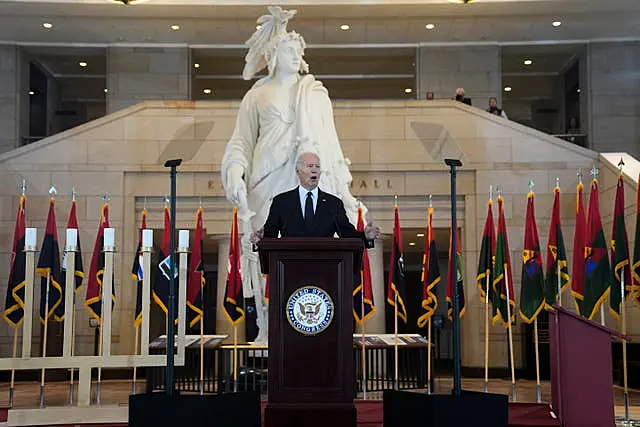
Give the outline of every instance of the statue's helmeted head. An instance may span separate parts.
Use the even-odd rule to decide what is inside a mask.
[[[303,37],[294,31],[287,32],[286,27],[289,20],[296,14],[296,10],[286,11],[279,7],[268,7],[270,14],[261,16],[257,21],[259,27],[245,44],[250,47],[245,59],[245,66],[243,72],[243,78],[250,81],[257,73],[266,67],[271,77],[278,68],[282,71],[305,73],[309,71],[309,67],[303,58],[306,45]]]

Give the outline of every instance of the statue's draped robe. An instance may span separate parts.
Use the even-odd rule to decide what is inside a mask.
[[[265,87],[268,77],[257,82],[244,96],[239,109],[234,132],[226,147],[221,166],[222,185],[227,188],[228,169],[233,164],[241,165],[245,172],[244,178],[247,186],[248,209],[256,214],[242,229],[245,233],[261,228],[266,220],[273,197],[298,185],[295,165],[298,155],[303,152],[313,152],[319,155],[322,173],[319,186],[322,190],[333,194],[342,199],[351,222],[355,222],[357,215],[355,200],[349,190],[351,176],[335,128],[332,105],[325,87],[311,75],[301,76],[295,87],[295,94],[291,105],[280,105],[268,95],[272,92]],[[245,297],[255,296],[258,309],[264,288],[264,280],[260,278],[259,267],[255,254],[250,253],[250,246],[244,237],[242,260],[243,278]],[[261,289],[255,288],[259,280]],[[263,329],[261,322],[259,317],[258,326]]]

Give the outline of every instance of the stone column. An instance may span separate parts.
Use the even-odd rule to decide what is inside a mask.
[[[17,46],[7,45],[5,46],[0,46],[0,153],[16,148],[19,144],[20,126],[19,128],[20,108],[21,103],[20,96],[20,74],[19,53]],[[28,96],[28,89],[23,95],[26,101]],[[28,85],[28,74],[26,81]]]
[[[501,51],[498,45],[487,45],[485,46],[421,47],[418,53],[419,62],[418,75],[418,99],[426,99],[427,90],[434,92],[435,97],[440,99],[455,98],[455,89],[462,86],[465,90],[466,96],[472,98],[473,105],[484,110],[488,104],[488,97],[493,96],[498,98],[499,105],[501,105]]]
[[[590,149],[601,152],[626,152],[637,157],[640,153],[640,117],[638,113],[640,106],[640,86],[638,78],[638,70],[640,66],[640,42],[630,42],[628,43],[591,43],[588,48],[588,72],[589,80],[588,91],[584,96],[590,96],[589,104],[591,117],[589,133]]]
[[[107,53],[107,114],[136,104],[145,100],[187,100],[191,98],[190,91],[189,52],[188,47],[162,48],[145,48],[111,47]]]

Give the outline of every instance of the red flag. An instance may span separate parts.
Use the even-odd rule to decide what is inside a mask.
[[[223,305],[225,315],[232,325],[236,325],[243,320],[245,316],[245,312],[243,308],[243,298],[242,280],[240,268],[240,243],[238,229],[237,208],[234,208],[230,239],[228,268],[224,300]]]
[[[545,280],[545,305],[550,309],[554,303],[559,300],[558,287],[559,285],[561,293],[570,284],[571,280],[568,273],[568,265],[563,235],[561,227],[560,216],[560,189],[557,185],[554,189],[554,199],[552,208],[551,221],[547,249],[546,269]]]
[[[583,200],[583,183],[578,183],[576,191],[576,221],[573,246],[573,258],[571,276],[571,292],[575,299],[576,309],[577,313],[584,315],[582,312],[582,303],[584,299],[584,252],[586,237],[586,219]]]
[[[26,284],[25,273],[26,262],[24,249],[25,241],[26,225],[25,212],[26,198],[23,194],[20,198],[18,210],[15,224],[9,274],[8,284],[6,294],[4,317],[11,327],[17,328],[22,322],[24,318],[24,288]]]
[[[78,292],[83,284],[85,277],[83,267],[82,254],[80,240],[80,235],[76,211],[76,202],[77,201],[73,200],[69,215],[67,226],[67,229],[74,229],[78,230],[77,246],[77,250],[75,258],[75,265],[74,269],[75,281],[75,291]],[[66,251],[63,258],[62,268],[64,272],[66,269]]]
[[[364,247],[363,252],[360,279],[360,283],[357,283],[353,293],[353,311],[355,319],[359,324],[375,313],[375,310],[371,279],[370,264],[368,254],[368,250]],[[358,208],[357,230],[363,232],[365,228],[364,221],[362,215],[362,208]]]
[[[102,308],[102,286],[105,262],[103,249],[104,239],[104,229],[109,228],[108,205],[105,203],[102,208],[100,221],[95,242],[91,261],[85,299],[85,305],[90,314],[97,320],[101,322]],[[115,306],[115,295],[112,293],[112,299]]]
[[[203,212],[202,208],[198,208],[196,215],[196,228],[191,255],[187,288],[187,307],[191,310],[187,315],[188,322],[191,328],[199,322],[203,314],[202,299],[202,294],[205,283],[202,258],[204,233],[203,226]]]
[[[391,306],[395,306],[395,301],[397,298],[398,308],[398,315],[406,324],[407,320],[407,313],[404,301],[406,293],[406,287],[405,270],[403,257],[400,225],[399,216],[399,209],[396,203],[394,206],[394,223],[392,249],[391,254],[388,280],[387,297],[387,301]]]

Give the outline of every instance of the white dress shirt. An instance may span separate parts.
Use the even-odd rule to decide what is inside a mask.
[[[301,210],[304,219],[306,201],[307,197],[308,190],[301,186],[298,185]],[[314,214],[315,214],[318,200],[318,186],[311,191],[312,195],[313,205]]]

